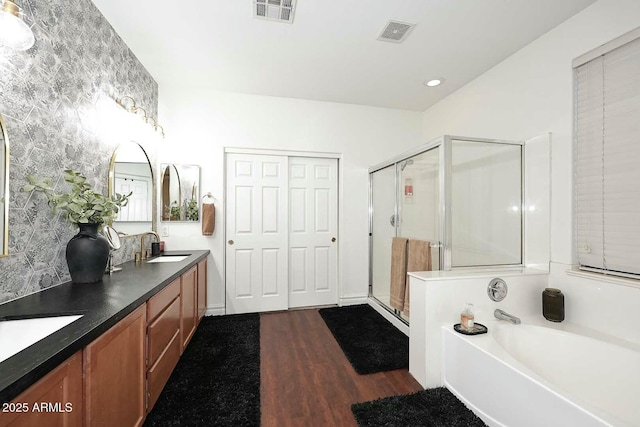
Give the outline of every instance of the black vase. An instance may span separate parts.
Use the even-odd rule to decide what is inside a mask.
[[[72,283],[91,283],[101,281],[105,271],[109,255],[109,244],[107,239],[98,233],[98,224],[79,224],[79,233],[68,242],[66,250],[66,258]]]

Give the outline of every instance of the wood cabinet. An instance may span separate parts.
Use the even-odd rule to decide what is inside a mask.
[[[183,352],[194,333],[197,325],[197,266],[195,266],[181,276],[181,341],[182,347],[181,352]]]
[[[80,351],[57,367],[14,399],[6,409],[16,408],[8,412],[0,412],[0,427],[44,426],[48,427],[115,426],[130,427],[143,425],[147,412],[151,411],[179,360],[180,356],[192,337],[200,320],[206,311],[206,285],[207,266],[206,258],[180,276]]]
[[[146,302],[87,346],[84,351],[84,364],[85,426],[140,426],[145,419],[145,374],[146,370],[145,355]]]
[[[149,324],[147,328],[147,338],[148,342],[147,349],[147,412],[151,411],[160,394],[179,359],[181,352],[180,329],[181,298],[180,294],[181,288],[181,279],[178,278],[147,302]]]
[[[197,301],[198,321],[199,323],[206,311],[207,307],[207,262],[206,258],[197,264]]]
[[[46,375],[5,406],[0,414],[0,426],[23,427],[37,426],[58,427],[82,427],[83,415],[82,364],[82,351],[79,351]]]

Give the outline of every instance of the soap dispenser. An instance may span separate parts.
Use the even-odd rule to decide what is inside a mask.
[[[461,313],[461,327],[465,330],[470,331],[474,329],[475,322],[474,321],[473,304],[467,303],[464,309]]]

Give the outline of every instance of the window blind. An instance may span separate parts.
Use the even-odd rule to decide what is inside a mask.
[[[579,264],[582,268],[599,270],[607,273],[640,275],[640,39],[636,39],[601,55],[575,68],[575,89],[576,97],[575,120],[575,192],[576,244]]]

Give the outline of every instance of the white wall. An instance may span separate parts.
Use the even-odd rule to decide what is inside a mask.
[[[464,87],[423,113],[423,140],[429,140],[443,134],[448,134],[514,140],[523,140],[548,132],[553,133],[552,152],[552,188],[551,255],[552,261],[568,264],[572,262],[571,211],[572,191],[572,119],[573,79],[571,61],[576,57],[640,25],[640,2],[636,0],[601,0],[533,42]]]
[[[340,187],[342,193],[339,210],[342,222],[339,235],[340,267],[340,297],[346,304],[349,298],[365,298],[368,290],[368,167],[421,143],[421,113],[323,102],[237,94],[176,87],[160,86],[160,123],[165,127],[167,136],[159,152],[159,163],[199,164],[202,168],[201,193],[212,192],[216,199],[216,231],[212,237],[201,236],[201,224],[160,223],[159,229],[168,226],[170,235],[164,238],[167,250],[182,249],[211,249],[208,307],[220,313],[224,305],[223,258],[224,245],[223,236],[224,219],[223,214],[224,166],[223,147],[241,147],[342,153]]]
[[[429,140],[443,134],[448,134],[514,140],[525,140],[547,132],[552,132],[552,203],[551,226],[551,261],[572,264],[572,93],[573,87],[571,62],[576,57],[640,25],[640,0],[601,0],[591,6],[533,42],[456,92],[423,113],[423,140]]]

